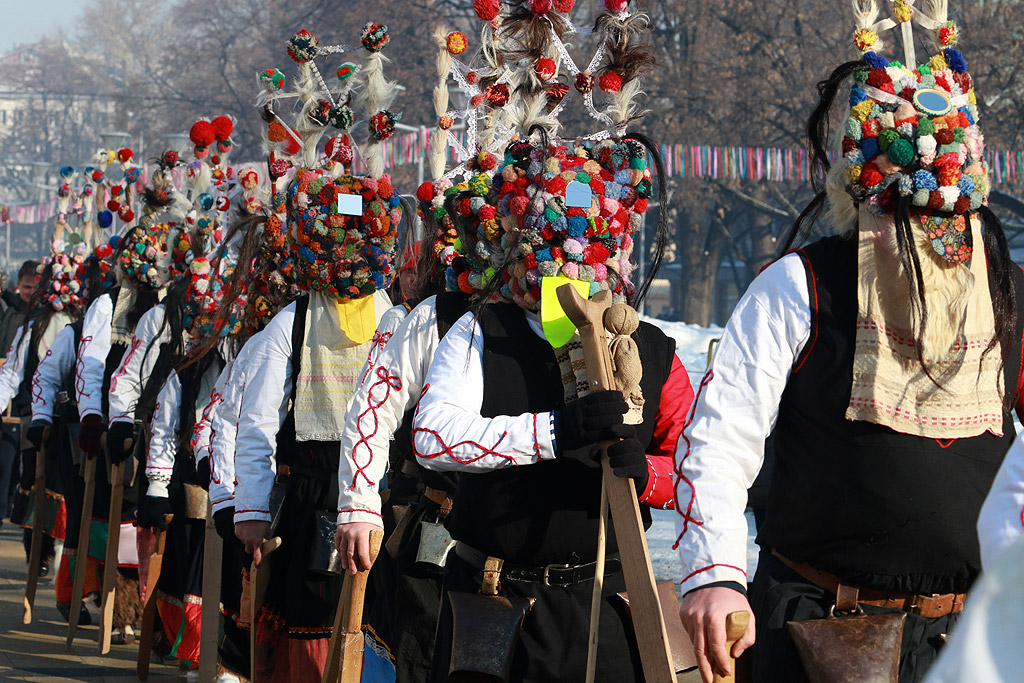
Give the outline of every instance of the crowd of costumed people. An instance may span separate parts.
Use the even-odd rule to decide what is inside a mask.
[[[814,193],[780,255],[741,296],[700,385],[692,386],[671,338],[636,313],[658,270],[667,241],[665,173],[654,138],[644,131],[643,83],[655,67],[648,16],[630,0],[595,1],[586,27],[574,23],[583,0],[474,0],[478,32],[433,27],[434,54],[421,56],[436,118],[425,153],[429,180],[398,188],[385,167],[384,145],[400,121],[402,87],[387,76],[388,26],[374,21],[334,45],[309,28],[282,38],[282,64],[257,73],[254,116],[263,123],[263,159],[233,161],[234,118],[212,112],[189,127],[190,146],[142,163],[129,148],[97,151],[86,168],[62,167],[49,255],[22,268],[0,319],[0,405],[7,406],[0,451],[3,508],[23,530],[27,572],[23,621],[32,625],[40,579],[53,580],[69,647],[135,648],[140,681],[156,666],[176,665],[185,680],[208,683],[522,681],[743,681],[939,681],[1012,679],[1020,650],[994,642],[995,623],[1020,634],[1020,546],[1024,459],[1010,413],[1023,407],[1024,280],[991,209],[977,94],[944,0],[854,0],[856,58],[824,74],[807,126]],[[675,510],[683,581],[656,585],[644,534],[655,510]],[[747,495],[769,451],[773,464],[758,527],[758,571],[747,577]],[[973,608],[967,594],[984,565],[989,570]],[[902,47],[902,62],[882,55],[889,37]]]

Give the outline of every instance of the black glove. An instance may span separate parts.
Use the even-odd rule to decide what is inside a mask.
[[[238,542],[234,532],[234,518],[235,508],[233,506],[223,508],[214,512],[213,517],[216,530],[219,536],[226,542]]]
[[[106,430],[106,428],[100,415],[91,414],[82,418],[78,440],[80,447],[89,458],[94,457],[102,451],[101,438]]]
[[[168,528],[168,523],[164,516],[173,514],[169,498],[157,497],[146,495],[139,504],[136,516],[137,520],[137,525],[141,528],[154,528],[158,530],[163,531]]]
[[[26,434],[26,438],[36,450],[40,449],[44,439],[44,433],[46,429],[50,427],[50,423],[40,420],[33,420],[27,430]]]
[[[118,421],[111,424],[108,431],[107,440],[107,449],[112,465],[121,464],[133,455],[135,443],[135,426],[133,422]]]
[[[612,430],[620,440],[613,443],[607,449],[609,464],[615,476],[623,478],[632,478],[639,494],[646,488],[649,475],[648,464],[644,447],[635,436],[635,427],[631,425],[622,425]]]
[[[614,438],[612,428],[623,424],[623,417],[629,408],[620,391],[602,391],[589,394],[569,404],[555,414],[556,447],[559,455]]]
[[[210,459],[211,458],[207,457],[197,463],[195,471],[192,475],[192,483],[199,486],[208,492],[211,480]]]

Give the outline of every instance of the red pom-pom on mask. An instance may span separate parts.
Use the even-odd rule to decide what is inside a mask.
[[[209,147],[216,139],[216,134],[213,125],[208,121],[204,121],[200,120],[195,122],[190,129],[189,138],[194,145],[200,147]]]
[[[217,141],[224,142],[228,140],[233,133],[234,123],[228,116],[223,115],[219,115],[210,122],[214,132]]]
[[[433,185],[429,180],[420,185],[416,192],[417,199],[422,202],[430,202],[433,198]]]
[[[133,151],[129,148],[126,147],[121,149],[117,153],[117,157],[120,163],[125,164],[131,161],[133,157]]]
[[[598,84],[601,90],[608,93],[620,92],[622,85],[622,79],[620,75],[612,71],[608,71],[600,76]]]
[[[554,6],[557,11],[561,13],[566,13],[570,12],[573,8],[574,4],[574,0],[554,0]]]
[[[545,14],[551,10],[553,6],[552,0],[530,0],[529,4],[530,10],[534,15],[541,15]]]
[[[474,0],[473,7],[478,18],[482,21],[490,22],[494,20],[498,15],[500,11],[500,4],[499,0]]]
[[[545,57],[539,60],[538,61],[535,67],[536,74],[539,80],[546,82],[555,77],[557,69],[556,65],[553,59]]]
[[[605,0],[604,4],[608,11],[617,13],[624,11],[628,5],[628,0]]]

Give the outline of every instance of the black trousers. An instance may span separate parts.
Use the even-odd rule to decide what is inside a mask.
[[[750,603],[756,618],[756,643],[752,651],[752,664],[755,683],[800,683],[808,680],[798,654],[786,628],[786,622],[825,618],[834,602],[835,596],[808,582],[783,564],[770,553],[761,551],[758,566],[750,591]],[[910,683],[921,681],[937,657],[942,643],[941,635],[950,632],[959,615],[954,615],[932,619],[908,614],[905,623],[900,662],[899,683]],[[900,610],[877,608],[865,606],[864,611],[868,614],[896,613]]]
[[[593,582],[587,581],[565,587],[547,586],[538,582],[519,582],[502,579],[502,594],[508,597],[534,597],[536,602],[525,620],[513,654],[510,682],[559,683],[582,680],[585,676]],[[598,660],[596,681],[606,683],[630,683],[644,678],[630,619],[617,593],[626,590],[622,570],[604,577],[604,597],[600,617]],[[448,557],[444,582],[445,594],[442,598],[431,676],[432,683],[447,683],[452,647],[452,610],[446,595],[451,591],[479,593],[483,573],[463,560],[453,550]]]

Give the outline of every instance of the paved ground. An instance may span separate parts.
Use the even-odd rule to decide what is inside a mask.
[[[72,652],[67,652],[65,648],[67,625],[55,608],[55,594],[52,579],[57,569],[40,581],[36,596],[33,624],[22,625],[22,604],[26,574],[26,564],[21,541],[21,530],[6,521],[0,534],[0,680],[4,683],[17,681],[34,682],[79,681],[85,683],[125,683],[137,681],[135,670],[137,646],[112,646],[111,652],[105,656],[95,655],[97,626],[80,627]],[[151,666],[149,681],[184,681],[185,676],[174,668],[154,662]],[[96,608],[90,607],[94,620],[98,616]]]

